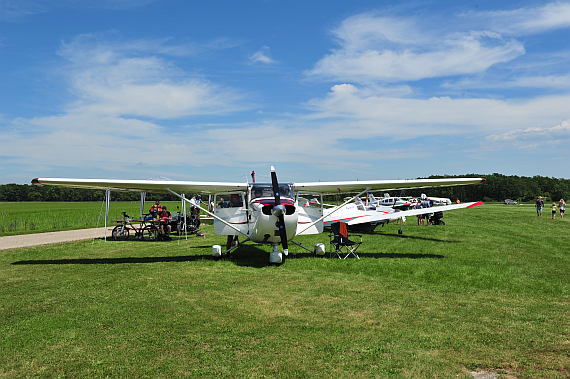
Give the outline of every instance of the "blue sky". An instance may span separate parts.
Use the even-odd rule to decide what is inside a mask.
[[[506,1],[329,1],[222,1],[192,2],[149,0],[65,0],[0,1],[0,183],[28,183],[34,177],[57,177],[145,179],[160,176],[178,180],[241,181],[254,169],[260,180],[269,180],[269,166],[274,165],[281,181],[315,181],[413,178],[436,174],[496,173],[526,176],[538,175],[570,178],[570,2]]]

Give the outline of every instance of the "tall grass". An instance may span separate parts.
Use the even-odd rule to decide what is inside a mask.
[[[566,378],[570,376],[570,276],[569,221],[537,216],[531,207],[490,205],[480,208],[445,213],[446,226],[417,226],[410,217],[402,235],[397,234],[398,225],[391,224],[363,236],[364,242],[359,250],[360,260],[317,258],[292,246],[299,254],[278,267],[268,265],[269,248],[251,244],[236,250],[233,261],[211,259],[211,244],[225,244],[225,237],[213,235],[166,242],[80,242],[5,251],[0,256],[0,358],[0,377],[122,377],[333,378],[472,378],[470,371],[487,370],[503,378]],[[297,238],[308,247],[319,241],[328,244],[327,234]]]

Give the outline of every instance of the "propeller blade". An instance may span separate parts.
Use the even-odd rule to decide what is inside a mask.
[[[284,250],[284,254],[287,255],[288,253],[288,245],[287,236],[284,219],[285,210],[281,203],[280,198],[279,187],[277,177],[275,170],[273,166],[271,166],[271,176],[273,193],[275,201],[275,205],[273,209],[273,214],[278,217],[278,221],[277,225],[279,229],[281,239],[281,243]]]

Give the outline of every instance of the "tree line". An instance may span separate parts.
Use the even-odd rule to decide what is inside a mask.
[[[23,202],[27,201],[38,202],[95,202],[104,201],[105,197],[105,190],[62,187],[56,186],[41,186],[33,185],[5,184],[0,186],[0,201],[9,202]],[[140,193],[129,191],[112,191],[111,197],[111,201],[140,201]],[[146,197],[146,201],[154,201],[158,200],[167,201],[174,201],[180,199],[174,195],[169,193],[157,193],[147,192]]]
[[[538,196],[542,196],[546,201],[557,201],[561,199],[570,200],[570,179],[554,178],[538,176],[529,177],[509,176],[496,173],[490,175],[471,174],[459,176],[430,176],[429,179],[436,178],[481,177],[486,179],[486,184],[479,185],[430,188],[401,191],[392,191],[391,196],[420,196],[423,192],[429,196],[450,198],[453,202],[458,199],[463,202],[481,200],[486,202],[499,201],[510,199],[520,202],[534,202]],[[45,186],[10,184],[0,185],[0,201],[7,202],[38,201],[53,202],[67,202],[104,201],[105,190],[73,188],[54,186]],[[123,192],[113,191],[111,201],[140,201],[140,194],[136,192]],[[161,200],[166,201],[175,201],[179,200],[175,195],[168,193],[147,193],[146,197],[147,201]],[[185,194],[189,197],[193,194]]]
[[[570,198],[570,179],[554,178],[539,176],[528,177],[510,176],[495,173],[491,175],[470,174],[463,176],[431,176],[427,178],[481,177],[486,179],[485,183],[481,185],[475,185],[418,189],[411,190],[408,195],[414,196],[418,196],[425,192],[428,196],[449,198],[454,202],[457,198],[464,202],[475,201],[481,201],[488,202],[497,201],[501,202],[506,199],[511,199],[521,203],[534,203],[540,195],[547,201],[553,201],[558,202],[561,198],[566,200]]]

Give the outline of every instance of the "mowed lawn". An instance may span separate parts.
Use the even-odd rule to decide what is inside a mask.
[[[293,245],[290,249],[299,253],[279,267],[268,265],[270,247],[250,244],[235,251],[233,261],[211,259],[212,244],[225,245],[225,236],[215,236],[210,225],[205,236],[164,242],[117,242],[97,240],[1,251],[0,260],[0,377],[13,378],[169,378],[198,377],[267,378],[473,378],[470,372],[489,371],[501,378],[570,378],[570,219],[552,220],[548,211],[538,218],[532,206],[489,205],[444,213],[445,226],[417,226],[415,218],[407,220],[403,235],[398,235],[395,223],[363,236],[364,243],[359,250],[361,260],[317,258]],[[310,248],[319,241],[329,247],[327,233],[296,238]]]

